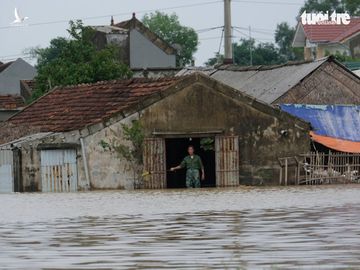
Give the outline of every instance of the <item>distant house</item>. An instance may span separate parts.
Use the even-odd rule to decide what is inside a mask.
[[[176,60],[177,50],[151,31],[133,15],[132,19],[115,24],[112,19],[111,25],[107,26],[91,26],[96,32],[94,39],[94,42],[99,49],[104,48],[105,46],[110,44],[119,46],[120,50],[120,57],[133,71],[141,73],[144,70],[151,72],[166,70],[176,69]]]
[[[23,91],[21,85],[21,80],[32,80],[36,75],[36,69],[28,63],[23,60],[19,58],[15,61],[0,64],[0,122],[6,120],[12,115],[17,112],[24,107],[24,100],[30,97],[31,93]]]
[[[177,74],[180,76],[187,75],[198,71],[208,75],[217,80],[227,85],[245,93],[263,102],[274,105],[287,103],[294,104],[360,104],[360,78],[332,57],[327,57],[313,61],[297,62],[274,66],[257,66],[245,67],[230,65],[224,65],[214,68],[195,68],[189,67],[184,69]]]
[[[0,122],[6,121],[9,118],[13,115],[18,112],[25,107],[24,98],[19,95],[0,95]]]
[[[35,68],[31,65],[22,59],[20,58],[17,60],[0,65],[0,95],[21,95],[21,91],[20,82],[22,80],[31,80],[35,77],[37,73]]]
[[[351,19],[350,24],[346,25],[342,24],[337,25],[335,24],[325,24],[303,25],[301,21],[298,23],[293,41],[293,47],[299,47],[304,48],[304,59],[309,60],[323,58],[327,53],[332,54],[340,53],[356,58],[360,58],[360,18],[354,18]]]
[[[111,81],[56,88],[11,118],[6,122],[18,127],[26,126],[37,127],[39,133],[26,136],[1,146],[0,154],[9,157],[3,167],[9,171],[13,168],[17,168],[13,176],[0,179],[5,187],[18,186],[21,191],[65,192],[89,189],[112,189],[135,188],[157,189],[185,187],[185,171],[172,173],[167,170],[182,160],[189,144],[194,145],[198,154],[203,158],[207,177],[203,184],[207,187],[227,187],[242,184],[278,184],[280,167],[277,158],[297,155],[310,150],[309,125],[303,121],[241,92],[199,73],[189,76],[158,79],[136,79],[121,81]],[[142,125],[144,134],[143,171],[150,174],[137,182],[127,160],[118,159],[116,154],[104,150],[101,144],[101,140],[112,141],[116,132],[122,139],[123,124],[130,124],[135,120],[139,120]],[[201,145],[201,138],[206,138],[211,144],[210,150],[204,150]]]

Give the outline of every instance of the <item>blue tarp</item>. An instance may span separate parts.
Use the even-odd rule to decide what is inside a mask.
[[[319,135],[357,142],[360,142],[360,106],[332,105],[310,105],[288,104],[279,105],[282,110],[300,118],[307,122],[311,123],[314,132]]]

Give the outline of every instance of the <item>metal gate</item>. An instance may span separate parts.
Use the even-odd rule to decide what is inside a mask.
[[[13,152],[10,150],[0,150],[0,193],[9,193],[14,191],[13,162]]]
[[[76,154],[76,150],[70,149],[72,150],[41,150],[41,168],[42,192],[77,192],[77,169]]]
[[[239,138],[236,136],[219,136],[215,138],[216,161],[216,185],[219,187],[224,187],[239,186]]]
[[[166,153],[165,140],[161,138],[147,138],[144,142],[144,152],[143,157],[144,167],[144,171],[149,173],[144,177],[143,182],[143,187],[147,189],[163,189],[167,188],[166,169]]]

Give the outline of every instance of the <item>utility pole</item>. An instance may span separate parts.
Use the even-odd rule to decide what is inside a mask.
[[[249,45],[250,49],[249,47],[250,53],[250,66],[254,65],[253,64],[253,58],[252,43],[252,38],[251,27],[249,24],[249,41],[250,39]]]
[[[224,0],[224,43],[225,47],[224,64],[232,64],[233,62],[233,58],[232,31],[231,10],[231,0]]]

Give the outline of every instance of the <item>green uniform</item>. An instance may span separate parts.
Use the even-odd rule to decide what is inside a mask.
[[[203,169],[203,165],[201,159],[198,155],[193,155],[192,157],[190,156],[186,156],[180,165],[181,168],[185,168],[187,169],[186,174],[186,184],[187,188],[199,188],[201,187],[200,180],[200,175],[199,170]]]

